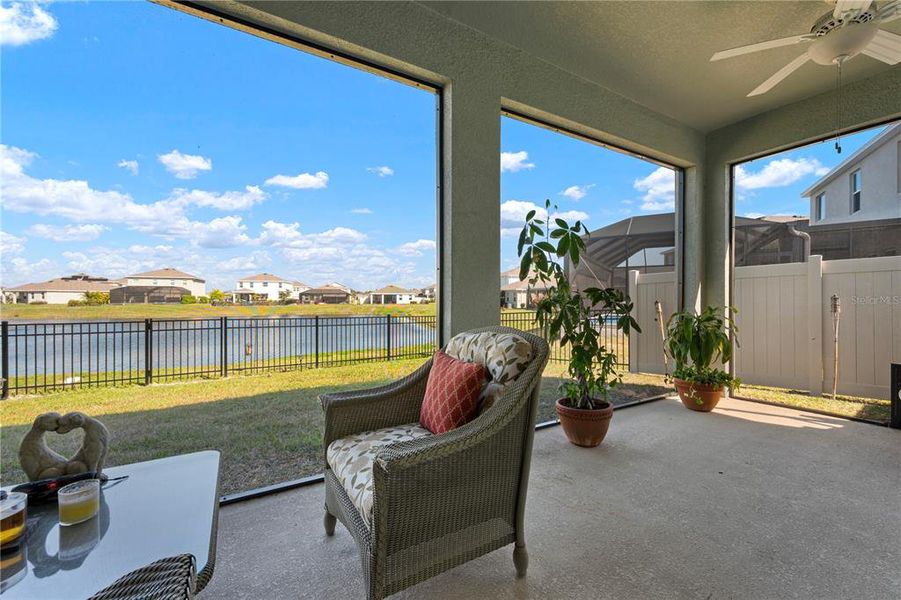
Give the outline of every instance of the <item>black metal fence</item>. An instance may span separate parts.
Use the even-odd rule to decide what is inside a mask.
[[[271,318],[150,319],[139,321],[17,323],[2,322],[0,357],[2,361],[2,396],[95,386],[142,384],[179,379],[227,376],[231,373],[247,373],[321,367],[429,356],[434,350],[436,339],[436,318],[432,316],[386,316],[322,316]]]
[[[628,339],[621,330],[616,327],[616,316],[600,313],[594,316],[599,334],[599,340],[607,349],[616,353],[618,366],[627,368],[629,363]],[[511,327],[547,338],[535,318],[535,312],[528,310],[505,312],[501,313],[501,325]],[[549,362],[566,362],[569,358],[569,351],[568,346],[561,347],[560,343],[551,340]]]
[[[2,396],[87,387],[153,383],[181,379],[224,377],[232,374],[314,368],[430,356],[436,345],[436,316],[316,316],[265,318],[147,319],[139,321],[113,321],[16,323],[2,322],[0,357],[2,361]],[[608,316],[598,315],[598,327],[603,343],[616,352],[621,366],[628,366],[627,339]],[[541,335],[533,311],[502,312],[500,324]],[[550,360],[560,362],[568,360],[568,350],[552,342]]]

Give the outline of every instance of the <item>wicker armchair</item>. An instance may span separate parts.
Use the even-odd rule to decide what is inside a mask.
[[[513,333],[526,340],[532,347],[531,357],[525,368],[478,418],[450,432],[391,443],[377,449],[371,462],[372,474],[371,515],[368,520],[356,506],[325,459],[325,531],[331,537],[337,520],[341,520],[358,544],[369,599],[380,599],[510,543],[515,543],[513,557],[518,577],[524,576],[528,565],[523,522],[532,445],[541,375],[548,358],[547,342],[536,336],[505,327],[491,327],[470,332]],[[362,433],[407,424],[418,426],[419,413],[432,360],[410,375],[381,388],[320,396],[325,415],[324,447],[327,455],[330,443]]]

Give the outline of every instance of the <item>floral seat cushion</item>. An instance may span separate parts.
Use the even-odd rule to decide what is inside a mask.
[[[333,441],[327,448],[326,457],[328,465],[367,524],[371,522],[373,498],[372,465],[378,450],[387,445],[433,435],[417,423],[409,424],[356,434]]]
[[[481,332],[475,333],[465,332],[454,336],[447,345],[445,352],[449,355],[460,360],[482,364],[486,367],[489,377],[480,395],[479,414],[487,409],[503,392],[506,387],[515,380],[527,367],[532,357],[532,345],[520,336],[510,333]]]

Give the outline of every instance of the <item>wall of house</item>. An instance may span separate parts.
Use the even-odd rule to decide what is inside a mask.
[[[811,220],[811,226],[901,217],[901,186],[899,182],[901,166],[901,131],[875,150],[856,162],[847,166],[834,179],[823,186],[813,189],[810,197],[811,215],[816,216],[816,196],[825,192],[825,214],[822,220]],[[851,174],[859,169],[861,173],[861,209],[855,213],[851,214]]]
[[[252,291],[256,294],[265,295],[267,301],[276,301],[280,300],[280,293],[284,291],[290,292],[289,298],[294,299],[298,299],[300,294],[290,282],[277,282],[270,281],[266,282],[258,281],[237,281],[238,289],[248,289]],[[282,283],[280,288],[279,283]]]
[[[48,304],[66,304],[71,300],[84,300],[84,292],[54,291],[48,291],[46,292],[32,292],[18,293],[16,302],[21,303],[46,302]]]

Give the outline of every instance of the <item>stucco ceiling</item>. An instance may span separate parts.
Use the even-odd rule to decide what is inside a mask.
[[[804,46],[789,46],[712,63],[708,59],[719,50],[808,32],[818,17],[832,9],[822,0],[763,2],[627,1],[561,2],[503,1],[499,2],[425,1],[421,3],[446,16],[682,122],[701,131],[708,131],[833,88],[836,84],[836,69],[808,62],[767,94],[750,98],[745,94],[806,50]],[[900,69],[861,55],[844,65],[843,79],[847,82],[862,79],[890,69]],[[881,27],[901,35],[901,19]]]

